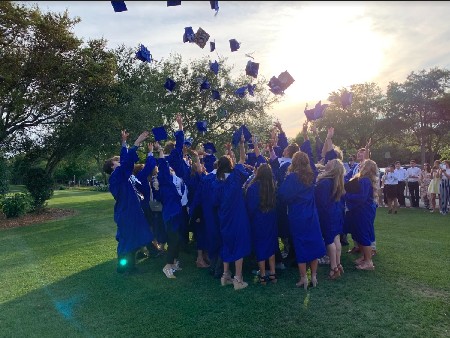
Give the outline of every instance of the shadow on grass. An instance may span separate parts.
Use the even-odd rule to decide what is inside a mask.
[[[344,264],[348,266],[344,277],[333,282],[325,279],[329,267],[319,267],[319,287],[307,291],[294,287],[299,275],[296,268],[289,268],[279,274],[279,284],[262,286],[254,282],[248,272],[250,267],[247,262],[245,279],[251,284],[246,290],[234,291],[232,286],[220,287],[220,281],[209,276],[208,269],[199,269],[194,266],[195,252],[191,251],[181,255],[183,270],[176,273],[177,279],[167,279],[161,270],[165,263],[164,257],[146,259],[138,264],[140,273],[127,276],[115,273],[116,259],[108,260],[52,283],[40,281],[43,286],[24,295],[13,298],[0,304],[0,324],[4,336],[32,336],[36,334],[47,337],[75,336],[142,337],[261,337],[338,336],[403,336],[440,335],[445,333],[445,323],[436,323],[445,304],[437,299],[425,299],[392,285],[383,278],[383,272],[360,272],[351,267],[346,256]]]

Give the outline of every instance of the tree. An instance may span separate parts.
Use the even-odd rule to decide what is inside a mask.
[[[376,83],[366,83],[362,84],[355,84],[350,87],[350,90],[353,94],[353,101],[350,107],[342,109],[340,98],[345,88],[332,92],[329,96],[328,100],[330,103],[326,110],[323,118],[318,119],[315,123],[320,134],[323,140],[326,135],[328,127],[334,127],[335,131],[333,142],[341,148],[345,154],[349,154],[356,153],[357,149],[365,146],[368,139],[371,138],[374,146],[382,141],[390,135],[392,127],[387,125],[384,120],[385,112],[385,97]],[[295,139],[302,140],[301,133]]]
[[[79,47],[82,41],[74,36],[71,29],[80,19],[70,19],[67,12],[61,13],[43,13],[36,7],[30,8],[8,1],[1,1],[0,6],[0,48],[0,73],[3,79],[0,83],[0,149],[6,149],[12,140],[26,136],[31,132],[42,134],[50,126],[55,124],[72,113],[74,104],[73,99],[79,89],[78,82],[79,65],[77,61],[79,57]]]
[[[434,68],[428,71],[424,70],[417,73],[413,72],[409,75],[404,83],[390,82],[387,92],[387,96],[389,107],[389,113],[387,117],[391,120],[396,119],[400,120],[404,126],[400,129],[404,135],[412,135],[415,140],[415,145],[420,147],[421,160],[423,164],[426,160],[426,153],[428,149],[431,162],[449,131],[450,125],[448,97],[448,90],[450,87],[450,72],[444,69]]]

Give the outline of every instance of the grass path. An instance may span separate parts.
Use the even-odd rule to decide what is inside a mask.
[[[56,192],[50,203],[52,207],[77,209],[78,213],[72,217],[21,228],[0,230],[0,337],[339,337],[450,337],[450,218],[420,210],[401,209],[399,215],[388,215],[385,208],[378,209],[376,221],[377,248],[380,252],[374,259],[376,270],[372,272],[354,270],[352,260],[356,257],[343,253],[343,264],[346,272],[340,280],[326,281],[327,267],[319,267],[319,287],[306,291],[294,287],[299,275],[294,267],[280,272],[278,284],[263,287],[253,282],[250,271],[256,268],[249,258],[245,263],[244,279],[250,282],[249,288],[237,292],[231,287],[223,287],[204,270],[195,268],[195,247],[181,254],[183,270],[177,273],[177,280],[167,280],[161,270],[164,263],[163,258],[153,258],[142,262],[139,266],[143,273],[131,276],[118,275],[115,271],[115,225],[113,221],[113,201],[110,194],[85,191],[65,190]]]

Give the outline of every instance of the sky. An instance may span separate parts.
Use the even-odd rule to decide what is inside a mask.
[[[296,137],[305,119],[304,110],[306,105],[313,106],[320,100],[325,104],[331,92],[357,83],[376,82],[384,91],[390,81],[403,82],[410,73],[435,67],[450,69],[450,2],[411,1],[395,2],[373,1],[350,2],[266,1],[220,1],[217,16],[208,1],[182,1],[180,6],[167,7],[167,1],[125,1],[128,11],[115,14],[110,1],[19,1],[28,5],[37,4],[42,11],[62,12],[67,9],[70,17],[79,17],[82,21],[73,27],[75,35],[85,41],[97,38],[105,38],[108,42],[108,48],[115,48],[122,44],[134,48],[142,44],[148,48],[155,60],[167,58],[172,54],[181,54],[185,63],[198,58],[208,57],[213,61],[221,57],[227,57],[227,64],[234,66],[234,72],[244,72],[250,53],[259,66],[259,74],[268,79],[286,71],[296,80],[285,92],[281,101],[269,112],[281,122],[288,137]],[[210,34],[210,39],[203,50],[195,44],[183,43],[184,27],[192,26],[194,33],[200,27]],[[238,51],[230,52],[229,39],[236,39],[241,45]],[[209,49],[209,41],[216,41],[216,51],[211,53]]]

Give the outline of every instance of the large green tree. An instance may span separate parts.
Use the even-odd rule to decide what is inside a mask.
[[[403,83],[391,82],[388,87],[387,94],[387,98],[389,107],[387,116],[390,121],[400,120],[403,128],[399,129],[399,135],[410,135],[414,141],[414,145],[420,147],[420,154],[422,163],[426,162],[426,154],[428,153],[430,161],[433,161],[435,155],[442,146],[443,142],[448,135],[450,127],[450,118],[448,98],[450,85],[450,72],[445,69],[434,68],[429,70],[422,70],[418,72],[412,72]]]

